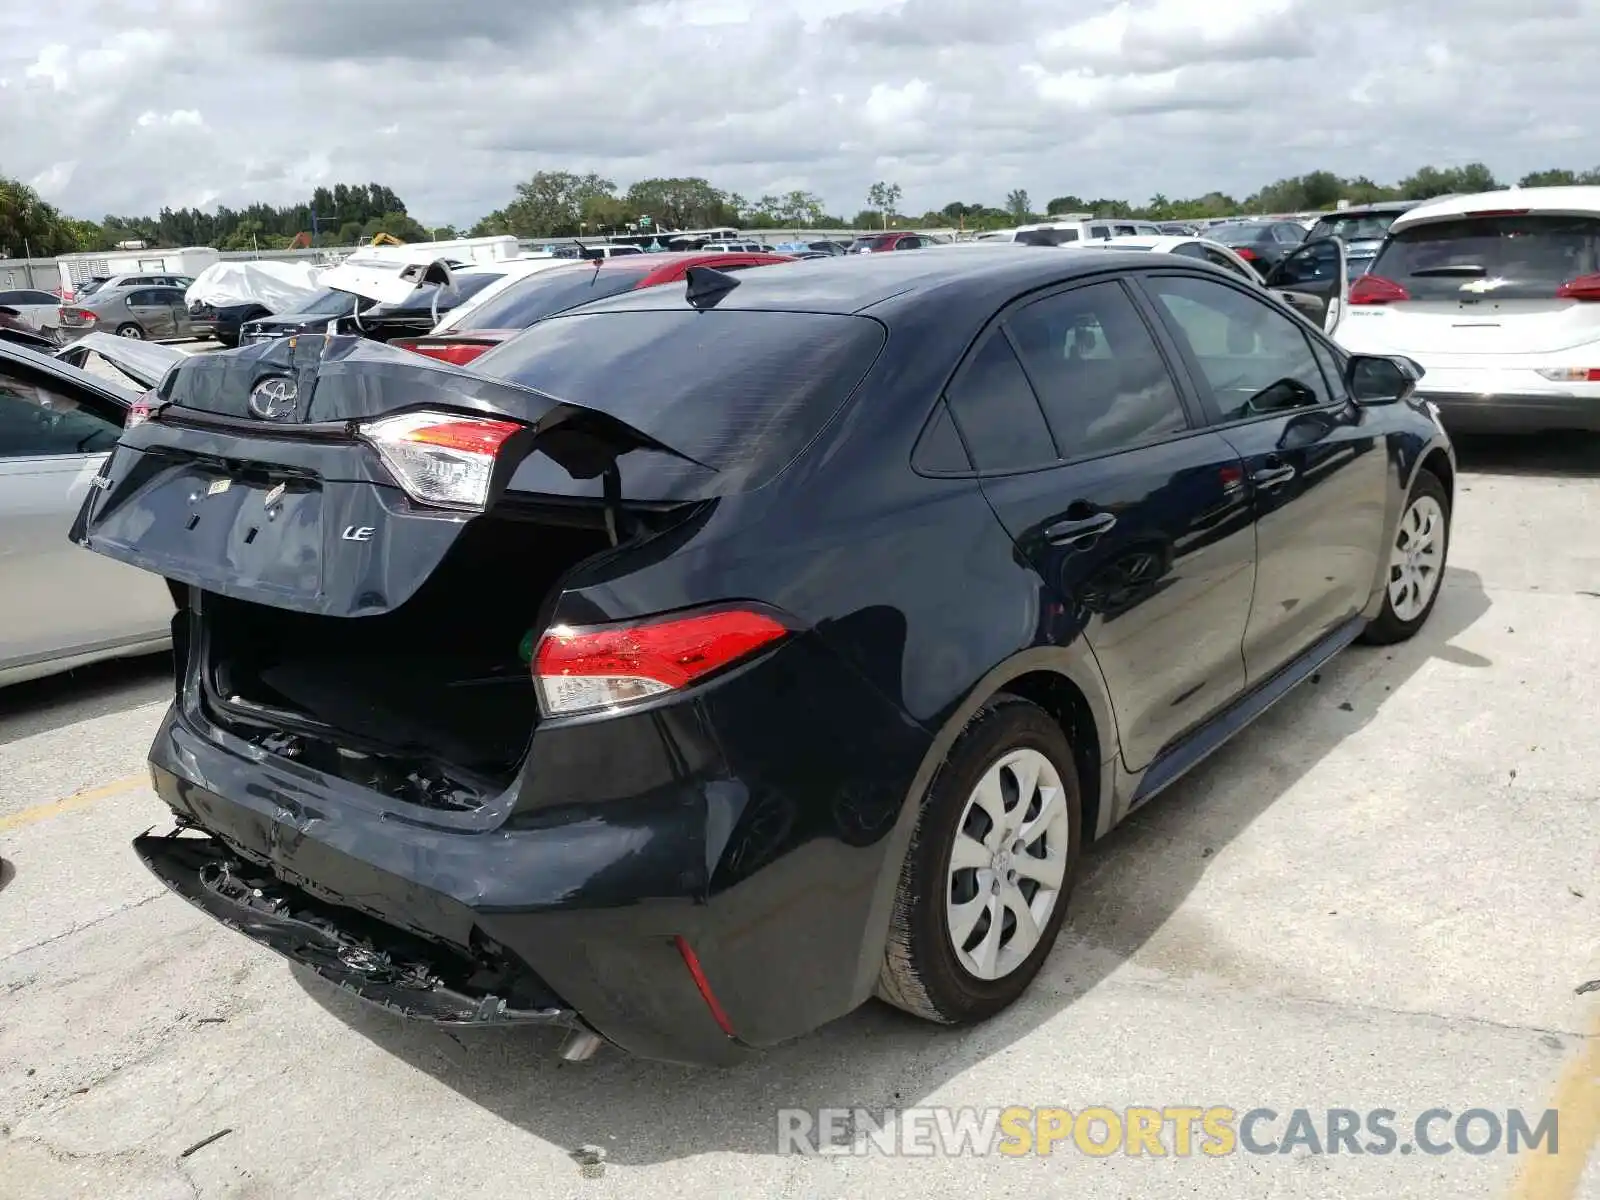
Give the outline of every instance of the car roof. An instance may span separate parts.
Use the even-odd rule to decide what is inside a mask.
[[[51,355],[19,344],[0,339],[0,364],[5,362],[39,371],[78,385],[109,399],[127,405],[138,395],[129,389],[85,371]]]
[[[1146,253],[1106,251],[1095,256],[1066,254],[1056,247],[1022,247],[1006,243],[965,243],[938,254],[916,253],[801,260],[775,268],[739,274],[739,284],[718,302],[719,309],[802,311],[836,314],[860,313],[891,301],[915,302],[933,293],[969,295],[982,304],[1036,287],[1122,268],[1150,266]],[[676,308],[686,303],[678,288],[643,289],[584,305],[583,312]]]
[[[1331,221],[1349,217],[1370,214],[1381,214],[1395,212],[1403,212],[1430,202],[1426,200],[1395,200],[1393,201],[1380,201],[1358,205],[1352,205],[1344,209],[1319,214],[1317,219]]]
[[[1556,215],[1600,216],[1600,185],[1573,185],[1569,186],[1516,188],[1442,198],[1422,204],[1400,215],[1391,227],[1391,233],[1422,223],[1487,213],[1540,213]]]

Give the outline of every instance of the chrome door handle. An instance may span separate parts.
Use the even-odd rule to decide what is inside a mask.
[[[1292,480],[1296,474],[1295,467],[1287,465],[1267,468],[1254,472],[1251,477],[1253,484],[1264,489],[1268,489],[1280,486]]]
[[[1061,521],[1046,528],[1043,535],[1051,545],[1074,547],[1087,544],[1110,530],[1116,523],[1115,515],[1108,512],[1101,512],[1085,519]]]

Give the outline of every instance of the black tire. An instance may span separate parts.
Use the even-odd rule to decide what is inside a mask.
[[[117,336],[135,340],[145,340],[145,333],[141,326],[133,322],[128,322],[118,327],[115,332]]]
[[[1048,956],[1064,920],[1081,850],[1081,800],[1073,750],[1059,724],[1040,708],[1027,700],[1003,693],[990,699],[971,719],[930,784],[900,877],[877,994],[885,1001],[912,1014],[942,1024],[964,1024],[984,1020],[1009,1006],[1026,990]],[[1037,750],[1051,761],[1062,781],[1070,833],[1060,894],[1034,951],[1011,972],[993,981],[978,978],[961,965],[949,935],[945,913],[950,853],[968,800],[986,771],[1005,754],[1024,747]]]
[[[1443,576],[1447,567],[1451,530],[1451,507],[1449,494],[1437,476],[1425,469],[1419,469],[1401,514],[1401,521],[1420,497],[1429,497],[1437,503],[1444,514],[1443,545],[1439,568],[1439,579],[1435,582],[1432,594],[1421,612],[1409,620],[1402,619],[1395,610],[1388,586],[1389,576],[1385,576],[1383,609],[1377,618],[1370,622],[1358,640],[1374,645],[1388,645],[1411,639],[1430,618],[1443,587]],[[1385,546],[1384,554],[1388,554],[1391,547]],[[1399,536],[1398,527],[1391,538]]]

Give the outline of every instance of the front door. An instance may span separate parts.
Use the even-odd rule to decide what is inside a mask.
[[[123,411],[110,401],[0,362],[0,614],[0,666],[15,666],[162,635],[173,610],[163,581],[83,550],[67,539],[72,522],[122,429]]]
[[[1325,237],[1306,242],[1289,254],[1265,275],[1265,284],[1315,325],[1331,335],[1346,311],[1349,293],[1348,256],[1342,239]]]
[[[1062,638],[1085,637],[1109,689],[1126,766],[1144,768],[1163,747],[1237,696],[1246,682],[1241,649],[1253,586],[1254,543],[1240,457],[1225,438],[1201,428],[1202,413],[1179,388],[1146,314],[1120,281],[1074,286],[1015,308],[987,334],[948,391],[949,405],[981,475],[984,492],[1008,533],[1063,609]],[[1002,409],[1014,414],[1003,442],[991,418]]]
[[[1384,443],[1346,393],[1338,351],[1258,291],[1207,278],[1155,272],[1143,282],[1205,391],[1202,398],[1214,429],[1241,454],[1256,527],[1256,584],[1244,641],[1244,659],[1250,682],[1256,684],[1366,607],[1383,552],[1389,478]]]

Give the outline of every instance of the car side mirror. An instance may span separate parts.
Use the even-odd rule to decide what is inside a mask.
[[[1356,354],[1351,356],[1346,372],[1346,384],[1353,399],[1358,405],[1371,406],[1398,403],[1410,398],[1424,374],[1424,369],[1413,360],[1402,356],[1389,356]]]

